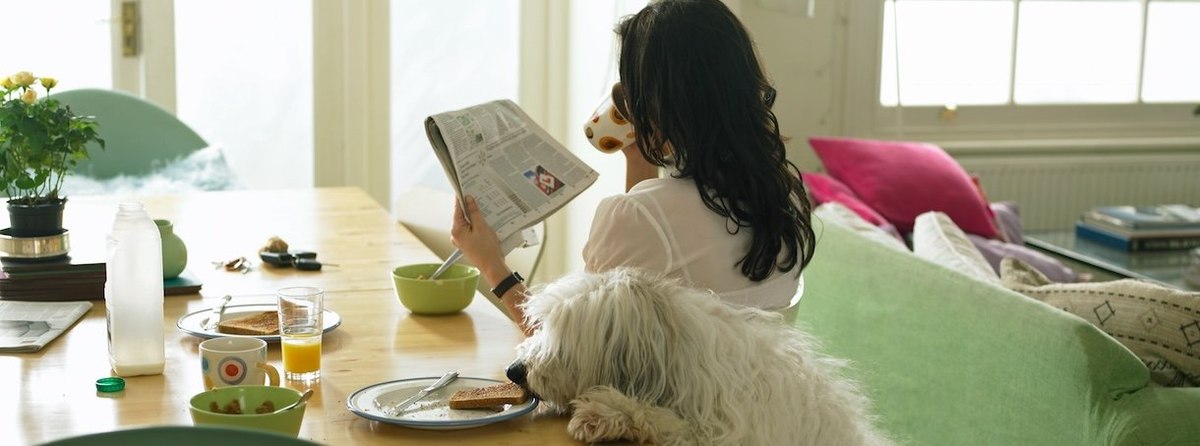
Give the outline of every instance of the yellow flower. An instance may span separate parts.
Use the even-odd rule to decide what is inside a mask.
[[[0,80],[0,87],[7,91],[7,90],[11,90],[15,88],[15,84],[11,80],[9,77],[5,77]]]
[[[35,80],[33,74],[27,71],[22,71],[15,74],[10,77],[11,82],[17,86],[27,87],[33,84]]]
[[[41,77],[40,80],[42,86],[48,90],[54,88],[57,84],[57,79],[50,77]]]
[[[29,89],[23,93],[20,99],[28,105],[32,105],[37,99],[37,94],[35,90]]]

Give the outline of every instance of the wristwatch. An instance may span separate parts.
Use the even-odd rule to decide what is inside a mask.
[[[495,287],[491,289],[492,294],[499,299],[514,286],[519,283],[523,283],[524,279],[519,273],[514,271],[506,277]]]

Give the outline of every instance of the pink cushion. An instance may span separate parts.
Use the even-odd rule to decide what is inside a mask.
[[[916,216],[929,211],[939,211],[948,215],[955,224],[965,232],[989,238],[997,238],[999,233],[994,223],[994,215],[969,175],[942,148],[927,143],[815,137],[808,139],[829,175],[845,184],[863,203],[893,224],[903,233],[911,233]]]
[[[816,204],[820,204],[828,202],[836,202],[844,205],[866,221],[876,226],[890,223],[869,206],[861,201],[846,185],[835,179],[826,175],[818,173],[801,173],[803,181]]]

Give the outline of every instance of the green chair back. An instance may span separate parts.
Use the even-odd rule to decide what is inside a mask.
[[[185,156],[208,145],[202,137],[168,111],[152,103],[124,92],[98,89],[82,89],[54,93],[52,97],[71,108],[76,115],[91,116],[99,123],[99,135],[106,143],[106,150],[94,144],[89,149],[90,159],[80,161],[74,173],[98,179],[109,179],[120,175],[135,176],[147,175],[168,162]]]

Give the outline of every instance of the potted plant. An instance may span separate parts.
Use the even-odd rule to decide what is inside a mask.
[[[62,212],[67,198],[59,195],[64,180],[79,161],[89,157],[87,143],[94,141],[104,148],[104,141],[98,137],[96,122],[89,117],[77,116],[67,107],[48,95],[58,82],[50,77],[37,78],[28,70],[0,79],[0,89],[3,93],[3,100],[0,104],[0,181],[8,197],[8,208],[11,226],[8,235],[15,237],[38,237],[62,234]],[[34,84],[40,84],[47,96],[40,100]]]

